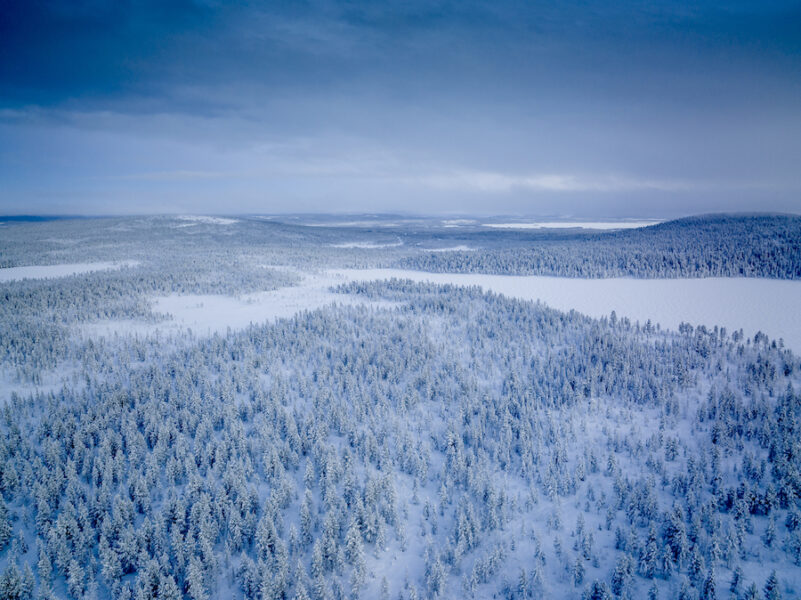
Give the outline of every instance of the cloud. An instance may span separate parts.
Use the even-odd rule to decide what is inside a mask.
[[[441,190],[497,194],[519,192],[534,192],[601,194],[617,193],[658,192],[681,194],[722,193],[734,191],[763,192],[775,192],[783,190],[801,190],[801,183],[796,179],[763,179],[732,176],[724,180],[705,178],[686,179],[676,178],[645,178],[628,175],[608,174],[531,173],[520,174],[473,170],[457,170],[447,172],[408,178],[405,182],[418,184]]]
[[[436,188],[495,193],[518,191],[551,192],[620,192],[643,191],[689,191],[699,188],[699,183],[677,180],[642,179],[634,177],[623,177],[615,175],[580,175],[553,173],[523,174],[511,174],[482,171],[456,171],[451,173],[420,177],[419,182]]]
[[[236,177],[241,175],[241,173],[232,172],[212,171],[178,170],[172,170],[170,171],[162,171],[138,173],[123,175],[101,176],[99,179],[122,181],[151,181],[155,182],[184,181],[191,181],[207,179],[214,179]]]
[[[269,198],[271,206],[317,210],[356,205],[375,211],[404,209],[411,201],[430,211],[474,208],[544,210],[547,203],[614,210],[619,214],[673,211],[680,195],[692,211],[739,206],[784,209],[798,205],[801,117],[796,96],[801,82],[797,2],[779,0],[763,5],[644,3],[637,0],[551,3],[477,0],[461,3],[419,0],[361,3],[316,0],[300,3],[266,3],[190,0],[183,2],[84,0],[73,2],[10,0],[0,29],[0,89],[0,206],[22,210],[51,197],[68,198],[80,213],[82,198],[116,199],[130,194],[159,206],[165,199],[203,197],[237,211]]]

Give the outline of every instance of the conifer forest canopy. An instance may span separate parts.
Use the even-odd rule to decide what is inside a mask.
[[[473,219],[384,216],[204,216],[0,220],[0,599],[304,600],[465,598],[718,599],[797,598],[801,593],[801,350],[791,335],[801,286],[801,216],[739,214],[693,217],[641,227],[603,229],[508,227]],[[762,306],[745,307],[743,323],[725,327],[715,320],[716,306],[737,305],[742,298],[711,293],[704,302],[709,322],[684,322],[675,327],[613,311],[595,316],[533,300],[539,296],[498,292],[498,280],[528,286],[603,281],[622,286],[673,281],[679,295],[685,282],[761,286],[783,309],[767,316]]]

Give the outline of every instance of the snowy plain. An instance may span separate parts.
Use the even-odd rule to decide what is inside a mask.
[[[575,310],[592,317],[608,316],[614,309],[618,317],[625,317],[643,324],[647,321],[675,331],[682,322],[698,325],[726,327],[730,332],[742,328],[745,335],[751,337],[759,331],[774,339],[783,338],[785,346],[797,353],[801,352],[801,287],[800,281],[747,278],[651,279],[618,278],[588,279],[535,276],[518,276],[475,274],[433,273],[394,269],[342,270],[330,272],[348,281],[363,281],[394,278],[433,283],[480,287],[485,290],[522,300],[541,301],[553,308],[566,311]]]
[[[331,247],[346,249],[379,249],[403,246],[403,242],[399,239],[398,241],[386,243],[376,242],[363,242],[359,241],[331,244]]]
[[[531,222],[483,223],[484,227],[499,229],[570,229],[576,228],[581,229],[609,230],[632,229],[647,227],[662,222],[658,220],[640,220],[638,221],[553,221]]]
[[[104,270],[119,269],[126,266],[130,267],[138,265],[138,261],[124,261],[120,262],[101,262],[81,263],[63,264],[40,266],[28,266],[4,268],[0,269],[0,283],[28,279],[40,279],[55,278]]]
[[[341,305],[368,304],[372,306],[391,307],[391,302],[366,302],[353,296],[331,293],[325,285],[317,283],[246,295],[239,298],[219,295],[174,295],[157,298],[154,303],[154,312],[172,315],[180,328],[188,328],[199,334],[224,333],[228,329],[242,329],[251,324],[256,324],[283,318],[289,318],[303,311],[315,309],[332,304]]]
[[[330,288],[343,283],[398,279],[464,286],[478,286],[487,291],[526,301],[540,301],[553,308],[566,311],[574,310],[592,317],[609,316],[612,311],[635,322],[658,324],[663,328],[677,330],[682,322],[709,327],[720,326],[731,332],[741,329],[748,338],[760,332],[801,354],[801,314],[797,309],[801,304],[801,281],[746,278],[661,279],[612,278],[608,279],[585,279],[537,276],[436,273],[397,269],[340,269],[317,273],[301,273],[302,281],[296,286],[234,297],[217,295],[173,295],[153,298],[154,312],[168,315],[173,319],[162,323],[98,322],[83,327],[89,336],[117,333],[181,330],[190,329],[197,334],[223,333],[228,329],[242,329],[249,325],[290,317],[304,310],[312,310],[331,304],[366,304],[365,299],[331,292]],[[375,306],[387,306],[387,303],[371,303]]]
[[[436,252],[434,253],[443,252],[458,252],[473,251],[477,249],[466,245],[458,245],[452,247],[430,248],[424,249],[428,252]]]
[[[190,224],[195,224],[199,223],[203,224],[222,225],[231,225],[237,223],[237,219],[222,217],[217,217],[201,215],[186,215],[177,217],[180,220],[188,222]]]
[[[364,305],[387,308],[395,305],[389,302],[372,302],[352,295],[333,293],[331,287],[357,279],[349,279],[347,274],[303,273],[299,285],[279,289],[234,296],[207,294],[175,294],[152,298],[153,312],[168,316],[170,320],[152,323],[135,321],[107,320],[87,324],[82,327],[83,333],[89,337],[119,334],[179,333],[188,330],[198,335],[224,334],[229,328],[233,330],[243,329],[252,324],[258,324],[283,318],[290,318],[297,314],[331,305]],[[289,267],[270,265],[270,269],[298,273]]]

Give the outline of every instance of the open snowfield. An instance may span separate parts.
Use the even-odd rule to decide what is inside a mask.
[[[567,311],[574,310],[593,317],[607,316],[614,310],[618,316],[644,323],[648,320],[675,331],[682,322],[710,327],[717,325],[732,331],[742,328],[745,335],[751,337],[760,330],[774,340],[782,338],[786,346],[801,354],[801,281],[746,278],[655,279],[612,278],[608,279],[580,279],[538,276],[516,276],[473,274],[431,273],[391,269],[343,270],[330,272],[348,281],[354,281],[396,278],[445,284],[481,286],[485,290],[524,300],[541,301],[554,308]]]
[[[395,305],[388,302],[371,302],[359,297],[331,292],[329,288],[353,280],[344,274],[304,274],[300,285],[275,290],[246,294],[238,297],[208,294],[172,295],[153,298],[153,311],[168,316],[170,320],[155,323],[109,320],[84,325],[81,330],[90,337],[120,334],[146,334],[158,331],[165,334],[176,333],[189,329],[197,335],[224,334],[229,328],[233,330],[243,329],[252,324],[258,324],[282,318],[290,318],[303,311],[314,310],[331,304],[344,305],[366,305],[380,307],[390,307]],[[270,266],[269,269],[293,270],[282,266]]]
[[[475,248],[464,245],[458,245],[452,247],[430,248],[424,249],[428,252],[436,252],[434,253],[443,252],[469,251],[477,250]]]
[[[759,330],[773,339],[783,339],[785,346],[801,354],[801,313],[795,308],[801,305],[801,281],[744,278],[666,279],[582,279],[536,276],[432,273],[397,269],[341,269],[319,274],[304,273],[300,285],[235,297],[218,295],[175,295],[153,298],[153,311],[171,316],[171,320],[154,324],[116,321],[105,321],[84,326],[84,332],[90,335],[106,335],[114,333],[191,330],[201,336],[282,318],[288,318],[304,310],[312,310],[331,304],[365,304],[365,299],[329,291],[332,286],[357,281],[399,279],[466,286],[479,286],[485,290],[522,300],[541,301],[554,308],[566,311],[574,310],[592,317],[608,316],[613,310],[619,316],[643,323],[648,321],[676,331],[682,322],[710,327],[721,326],[731,332],[742,328],[745,335],[752,338]],[[376,306],[392,306],[386,303],[372,303]]]
[[[441,221],[444,227],[456,227],[468,225],[473,225],[477,224],[477,221],[473,219],[449,219]]]
[[[237,219],[199,215],[185,215],[177,217],[180,220],[188,222],[186,226],[199,223],[203,224],[224,225],[231,225],[237,223]]]
[[[135,266],[139,263],[136,261],[124,261],[122,262],[103,262],[81,263],[40,266],[33,266],[13,267],[0,269],[0,283],[26,279],[38,279],[55,278],[98,271],[121,268],[125,266]]]
[[[403,246],[403,242],[399,240],[398,241],[386,243],[376,242],[360,242],[358,241],[333,244],[330,247],[348,249],[378,249]]]
[[[173,295],[156,299],[154,303],[154,311],[171,315],[174,320],[169,324],[173,327],[187,328],[198,334],[224,333],[228,329],[242,329],[250,325],[283,318],[289,318],[305,310],[313,310],[330,304],[345,305],[368,304],[363,300],[352,296],[328,292],[326,285],[312,284],[247,295],[240,298],[217,295]],[[369,305],[393,306],[389,303],[373,302]]]
[[[570,229],[574,228],[604,230],[631,229],[645,227],[657,224],[661,221],[655,220],[644,220],[642,221],[575,221],[571,222],[561,221],[491,223],[484,223],[483,226],[492,228],[503,229]]]
[[[358,228],[371,228],[375,227],[388,228],[393,228],[405,225],[419,223],[421,219],[392,219],[376,218],[374,219],[342,221],[333,219],[322,221],[306,221],[301,218],[300,223],[305,226],[316,227]]]

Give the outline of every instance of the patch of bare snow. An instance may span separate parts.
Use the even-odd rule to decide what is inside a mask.
[[[446,219],[441,221],[443,227],[453,228],[456,227],[470,225],[474,225],[478,223],[475,219]]]
[[[639,221],[575,221],[571,222],[561,221],[525,222],[493,223],[483,223],[484,227],[503,229],[561,229],[574,228],[604,230],[629,229],[647,227],[662,222],[658,220],[641,220]]]
[[[477,249],[463,244],[451,247],[433,248],[425,248],[424,250],[428,252],[445,252],[468,251],[473,251]]]
[[[187,221],[193,224],[198,223],[220,225],[230,225],[238,222],[237,219],[199,215],[184,215],[176,217],[180,220]],[[190,226],[188,224],[183,226]]]
[[[395,242],[380,243],[376,242],[347,242],[335,244],[331,244],[330,246],[336,248],[347,248],[370,249],[378,249],[403,246],[403,242],[399,240]]]
[[[340,227],[347,228],[351,227],[358,228],[381,227],[395,227],[404,221],[346,221],[326,221],[324,222],[312,222],[304,223],[304,225],[312,227]]]
[[[299,285],[267,291],[246,294],[236,297],[223,295],[200,294],[160,296],[153,299],[153,312],[168,316],[169,320],[156,322],[121,320],[102,321],[82,326],[82,333],[89,337],[124,335],[146,335],[158,332],[165,334],[179,333],[189,329],[197,335],[207,335],[245,328],[252,324],[261,324],[283,318],[290,318],[303,311],[313,310],[330,305],[361,305],[385,308],[392,308],[396,303],[384,301],[371,301],[357,296],[330,292],[330,288],[346,282],[348,278],[335,274],[315,274],[299,273],[303,278]],[[292,267],[286,267],[281,270],[292,271]],[[270,265],[271,269],[282,268]]]
[[[28,266],[4,268],[0,269],[0,283],[28,279],[38,279],[55,278],[104,270],[117,269],[127,266],[138,266],[138,261],[128,260],[130,261],[79,263],[39,266]]]
[[[42,370],[39,374],[40,380],[36,383],[20,381],[11,368],[0,368],[0,406],[3,406],[10,401],[13,394],[23,397],[35,394],[56,392],[64,386],[73,387],[78,385],[75,379],[78,371],[74,365],[63,365],[55,370]]]

